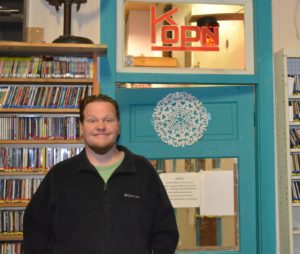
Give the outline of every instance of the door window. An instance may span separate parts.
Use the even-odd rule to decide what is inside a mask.
[[[184,159],[150,160],[162,178],[165,186],[175,210],[180,239],[177,248],[178,251],[185,250],[239,250],[239,227],[238,194],[238,167],[236,158],[203,158],[201,159]],[[198,203],[200,200],[200,207]]]

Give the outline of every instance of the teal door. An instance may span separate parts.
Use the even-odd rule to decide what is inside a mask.
[[[254,86],[191,86],[187,87],[139,89],[133,88],[116,88],[116,98],[119,103],[121,112],[121,133],[119,143],[126,146],[134,152],[143,155],[153,162],[159,172],[192,172],[207,171],[222,172],[226,170],[232,171],[234,185],[232,214],[221,213],[216,215],[210,215],[202,214],[202,208],[196,207],[181,207],[175,209],[180,232],[180,240],[177,253],[235,253],[252,254],[257,252],[256,224],[258,219],[256,216],[257,202],[256,198],[255,141],[254,111],[255,105]],[[175,116],[179,126],[164,124],[164,118],[170,118]],[[190,103],[196,103],[201,111],[200,118],[193,110],[189,111]],[[175,142],[177,138],[185,139],[189,142],[179,144]],[[216,180],[216,188],[224,184]],[[196,126],[201,127],[201,133],[195,131]],[[214,180],[209,180],[214,186]],[[187,99],[184,95],[192,96]],[[181,110],[183,108],[189,109],[187,111]]]

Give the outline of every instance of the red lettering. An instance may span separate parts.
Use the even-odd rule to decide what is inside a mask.
[[[156,16],[156,8],[155,4],[150,6],[151,22],[151,43],[154,44],[156,43],[156,39],[157,29],[156,25],[162,22],[161,29],[161,34],[162,46],[152,45],[151,49],[158,51],[219,51],[219,27],[207,27],[189,26],[191,25],[184,26],[180,26],[172,19],[172,15],[178,12],[178,6],[169,11],[159,16]],[[199,42],[199,45],[192,46],[192,42]],[[171,32],[172,38],[168,37],[169,32]],[[180,46],[174,46],[171,44],[176,44],[176,42]],[[169,24],[165,26],[165,22]]]
[[[179,38],[179,31],[178,26],[169,25],[167,26],[162,26],[162,30],[161,35],[162,43],[165,44],[170,44],[178,42]],[[167,36],[167,32],[168,32],[171,31],[172,33],[172,38],[168,38]]]
[[[186,43],[189,42],[199,42],[200,40],[200,28],[196,26],[181,26],[181,45],[182,47],[186,47],[187,46]],[[192,37],[192,31],[196,32],[195,33],[195,37]],[[187,32],[190,32],[189,37],[187,36]]]
[[[201,44],[206,46],[211,45],[219,45],[219,27],[213,27],[213,33],[209,28],[205,27],[201,27]]]
[[[156,18],[156,7],[155,5],[151,5],[150,7],[151,15],[151,41],[152,43],[156,43],[156,24],[157,24],[163,21],[167,21],[170,25],[177,25],[177,23],[173,20],[171,16],[175,14],[178,10],[178,8],[177,7],[161,15]]]

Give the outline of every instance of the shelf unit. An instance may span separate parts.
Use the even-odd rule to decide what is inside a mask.
[[[52,85],[58,86],[63,85],[68,87],[83,85],[92,87],[93,94],[98,94],[100,91],[100,85],[98,75],[98,57],[105,54],[108,48],[104,45],[86,44],[68,44],[36,43],[8,42],[2,41],[0,44],[0,57],[16,57],[39,56],[57,56],[86,57],[92,59],[92,66],[93,72],[92,78],[13,78],[0,78],[0,86],[3,87],[28,85],[33,86],[39,85],[40,86]],[[63,149],[83,147],[82,141],[79,138],[70,140],[66,139],[59,139],[51,138],[49,139],[26,139],[18,140],[4,139],[0,140],[0,177],[0,181],[27,179],[42,179],[47,171],[33,168],[28,170],[22,170],[14,168],[1,167],[1,162],[4,166],[4,159],[1,159],[1,150],[7,149],[6,154],[14,149],[39,149]],[[13,116],[21,117],[24,116],[30,117],[37,116],[49,117],[71,115],[79,116],[79,110],[76,108],[0,108],[0,117]],[[0,213],[9,210],[13,211],[17,209],[24,210],[28,202],[1,199],[0,202]],[[0,246],[6,244],[5,246],[16,243],[22,242],[22,234],[19,232],[0,233]],[[10,157],[13,161],[20,157]]]
[[[275,54],[275,89],[276,119],[276,129],[277,179],[278,211],[279,247],[280,253],[289,253],[293,254],[300,253],[300,198],[300,174],[298,162],[300,162],[300,137],[297,137],[298,129],[300,132],[300,125],[297,106],[300,105],[300,95],[296,84],[299,84],[300,66],[300,49],[283,49]]]
[[[0,40],[11,41],[24,41],[26,23],[27,4],[27,0],[1,0],[0,19]]]

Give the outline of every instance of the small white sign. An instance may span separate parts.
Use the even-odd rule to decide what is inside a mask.
[[[160,176],[167,192],[172,204],[176,208],[181,208],[200,207],[200,200],[201,196],[200,191],[200,173],[161,173]]]
[[[202,171],[193,173],[162,173],[160,176],[165,187],[171,202],[174,208],[191,208],[200,207],[200,212],[201,216],[215,216],[234,215],[234,176],[232,170],[211,170],[207,171]]]
[[[200,214],[208,216],[215,216],[234,215],[234,182],[233,171],[229,170],[211,170],[207,171],[201,171],[201,192],[202,198],[201,196]]]

